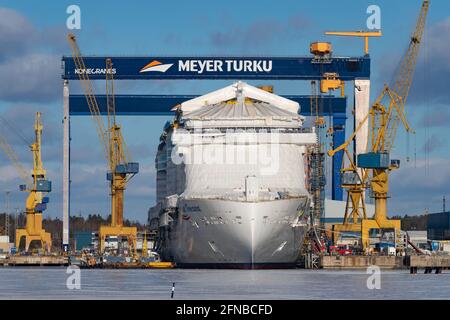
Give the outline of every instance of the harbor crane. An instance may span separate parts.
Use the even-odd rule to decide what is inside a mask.
[[[347,190],[347,201],[343,224],[333,225],[333,239],[337,239],[340,232],[360,232],[363,251],[369,247],[369,230],[374,229],[394,229],[394,234],[399,233],[401,226],[400,220],[387,219],[387,203],[389,187],[389,175],[391,171],[399,168],[400,160],[390,160],[390,153],[394,143],[398,126],[402,123],[406,131],[410,133],[414,132],[406,120],[405,107],[411,85],[424,30],[430,1],[426,0],[422,3],[420,14],[406,53],[402,59],[397,73],[391,86],[385,85],[381,93],[371,107],[368,114],[359,124],[347,141],[333,150],[328,151],[328,156],[333,156],[342,149],[350,165],[341,169],[341,186]],[[357,154],[357,163],[354,162],[354,158],[348,149],[349,145],[355,140],[356,134],[367,120],[369,123],[369,138],[368,153]],[[368,219],[363,195],[366,187],[370,186],[371,195],[374,199],[375,207],[375,213],[373,219]]]
[[[100,252],[104,252],[106,238],[113,236],[120,238],[127,238],[128,244],[133,246],[134,250],[136,250],[137,227],[127,227],[123,225],[124,191],[130,179],[139,172],[139,164],[135,162],[130,162],[130,156],[125,144],[121,131],[121,127],[117,123],[115,109],[113,67],[113,63],[111,59],[107,57],[105,66],[106,82],[106,96],[107,100],[106,111],[106,127],[105,129],[104,118],[101,113],[94,92],[93,86],[87,73],[84,61],[74,35],[70,33],[67,37],[72,49],[74,63],[79,71],[78,74],[96,129],[101,144],[108,164],[108,171],[106,176],[110,186],[111,206],[111,224],[107,225],[101,226],[99,232],[99,246]]]
[[[20,191],[28,192],[29,194],[27,198],[25,207],[26,211],[26,225],[24,229],[16,229],[16,235],[15,244],[18,249],[22,251],[28,251],[35,248],[40,248],[50,252],[52,243],[51,234],[45,231],[42,226],[42,212],[46,210],[49,199],[46,195],[51,191],[51,181],[46,179],[46,171],[43,167],[41,152],[42,133],[43,127],[41,120],[41,113],[37,111],[34,124],[35,140],[30,146],[33,157],[33,168],[30,179],[29,175],[19,160],[16,154],[5,138],[0,135],[0,146],[10,159],[25,184],[20,185]]]

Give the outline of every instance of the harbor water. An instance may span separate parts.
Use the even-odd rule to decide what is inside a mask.
[[[173,282],[175,285],[174,299],[342,299],[448,299],[450,295],[450,271],[439,274],[426,274],[420,273],[412,275],[406,270],[381,270],[380,279],[380,289],[369,289],[367,283],[370,276],[365,270],[269,270],[212,270],[190,269],[150,270],[116,270],[86,269],[80,270],[80,289],[69,289],[67,285],[68,279],[72,274],[66,272],[66,267],[38,268],[20,267],[5,267],[0,269],[0,299],[170,299]]]

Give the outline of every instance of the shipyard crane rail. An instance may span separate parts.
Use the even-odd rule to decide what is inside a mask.
[[[420,14],[406,53],[399,64],[399,68],[392,86],[385,85],[381,93],[371,107],[369,112],[346,142],[327,153],[332,156],[343,149],[350,165],[341,169],[342,177],[342,187],[346,188],[348,195],[345,215],[343,224],[333,226],[335,240],[340,231],[360,231],[363,250],[369,247],[369,229],[394,229],[396,233],[401,229],[400,220],[387,220],[387,202],[389,187],[388,179],[390,170],[398,169],[400,164],[398,160],[390,160],[390,152],[393,146],[400,121],[408,133],[414,132],[407,122],[405,112],[405,106],[411,85],[421,42],[424,31],[427,13],[429,8],[429,1],[425,0],[422,4]],[[357,133],[366,121],[369,121],[370,131],[370,142],[368,148],[369,152],[357,155],[357,165],[352,161],[353,157],[347,148],[355,138]],[[375,203],[375,210],[374,219],[367,219],[363,194],[367,186],[369,182]],[[353,222],[348,221],[351,213],[353,217]]]
[[[111,206],[111,224],[108,226],[100,226],[99,235],[100,242],[99,247],[101,252],[104,252],[106,237],[110,236],[125,237],[128,239],[128,244],[132,243],[135,251],[136,245],[137,227],[123,227],[124,191],[128,182],[139,170],[139,165],[135,162],[129,162],[130,157],[121,132],[121,128],[116,121],[114,90],[113,63],[111,59],[107,58],[105,63],[106,85],[106,102],[107,104],[106,129],[104,123],[104,119],[100,112],[99,106],[95,96],[93,86],[87,73],[84,61],[74,35],[70,33],[68,36],[68,40],[72,49],[73,59],[76,66],[79,79],[82,85],[89,109],[94,120],[96,127],[97,134],[102,145],[108,165],[108,171],[106,177],[110,184]]]

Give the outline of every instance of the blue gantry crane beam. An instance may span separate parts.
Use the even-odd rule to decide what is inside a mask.
[[[314,56],[302,57],[199,57],[191,56],[182,57],[158,56],[146,56],[136,57],[112,56],[114,76],[116,80],[166,80],[171,79],[224,80],[228,79],[237,80],[323,80],[323,73],[337,73],[342,81],[351,81],[355,79],[368,79],[370,75],[370,56],[356,57],[332,57],[324,61],[318,61]],[[63,78],[69,80],[77,80],[80,73],[88,74],[91,80],[104,79],[105,73],[104,61],[108,57],[100,56],[83,56],[86,68],[81,69],[77,67],[69,55],[62,58],[64,71]]]
[[[138,116],[153,116],[162,115],[173,116],[172,107],[182,103],[182,102],[196,98],[199,95],[141,95],[115,95],[115,109],[117,115]],[[347,97],[340,97],[327,95],[321,97],[324,107],[322,111],[322,115],[331,117],[336,114],[346,114]],[[84,95],[73,94],[69,96],[70,115],[75,116],[85,116],[90,114],[90,112]],[[310,106],[311,100],[311,95],[280,95],[283,97],[298,102],[301,106],[300,114],[306,116],[311,116],[311,110]],[[102,115],[107,115],[106,104],[106,95],[95,95],[99,105],[99,110]]]

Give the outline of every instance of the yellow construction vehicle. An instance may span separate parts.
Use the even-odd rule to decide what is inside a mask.
[[[35,136],[35,140],[30,146],[33,157],[33,169],[31,174],[32,180],[30,180],[27,172],[22,165],[14,151],[4,137],[0,136],[0,146],[8,156],[26,184],[20,185],[20,190],[29,193],[26,202],[26,225],[24,229],[17,229],[15,242],[16,248],[21,251],[28,251],[32,249],[44,249],[50,253],[52,243],[51,238],[51,234],[45,231],[42,227],[42,213],[46,208],[49,198],[45,195],[51,191],[51,181],[46,179],[46,172],[43,166],[41,155],[42,132],[43,126],[41,120],[41,113],[37,111],[34,126]]]
[[[108,168],[107,179],[110,183],[111,207],[111,224],[106,226],[101,226],[99,232],[99,246],[100,252],[104,252],[106,238],[110,236],[116,236],[119,238],[127,238],[128,244],[133,246],[134,252],[136,248],[137,227],[127,227],[123,225],[124,191],[128,182],[139,170],[139,164],[135,162],[130,162],[130,157],[128,152],[121,132],[121,128],[116,121],[112,64],[111,59],[106,59],[106,73],[107,127],[105,130],[104,120],[100,111],[94,92],[92,84],[87,73],[83,72],[78,73],[90,111],[95,123],[98,136],[103,147],[108,164]],[[78,70],[87,70],[74,35],[69,33],[68,39],[73,52],[73,59]]]
[[[345,215],[343,224],[333,226],[333,238],[337,239],[340,232],[361,232],[362,249],[366,250],[369,246],[369,230],[374,229],[393,229],[396,235],[401,229],[400,220],[387,219],[387,202],[389,187],[388,180],[390,171],[399,168],[399,160],[390,160],[390,152],[392,148],[398,127],[401,121],[407,132],[413,132],[406,119],[404,110],[412,80],[429,6],[429,1],[425,0],[422,5],[419,17],[407,51],[401,62],[394,84],[390,87],[386,85],[366,116],[360,123],[348,140],[343,144],[335,149],[328,152],[328,156],[332,156],[339,151],[343,150],[350,165],[342,169],[342,187],[346,189],[348,195]],[[370,131],[370,142],[368,148],[369,152],[357,155],[357,163],[355,164],[348,147],[355,138],[358,131],[366,121],[369,121]],[[373,219],[367,219],[363,194],[368,182],[375,202],[375,213]],[[354,217],[352,222],[350,216]]]

